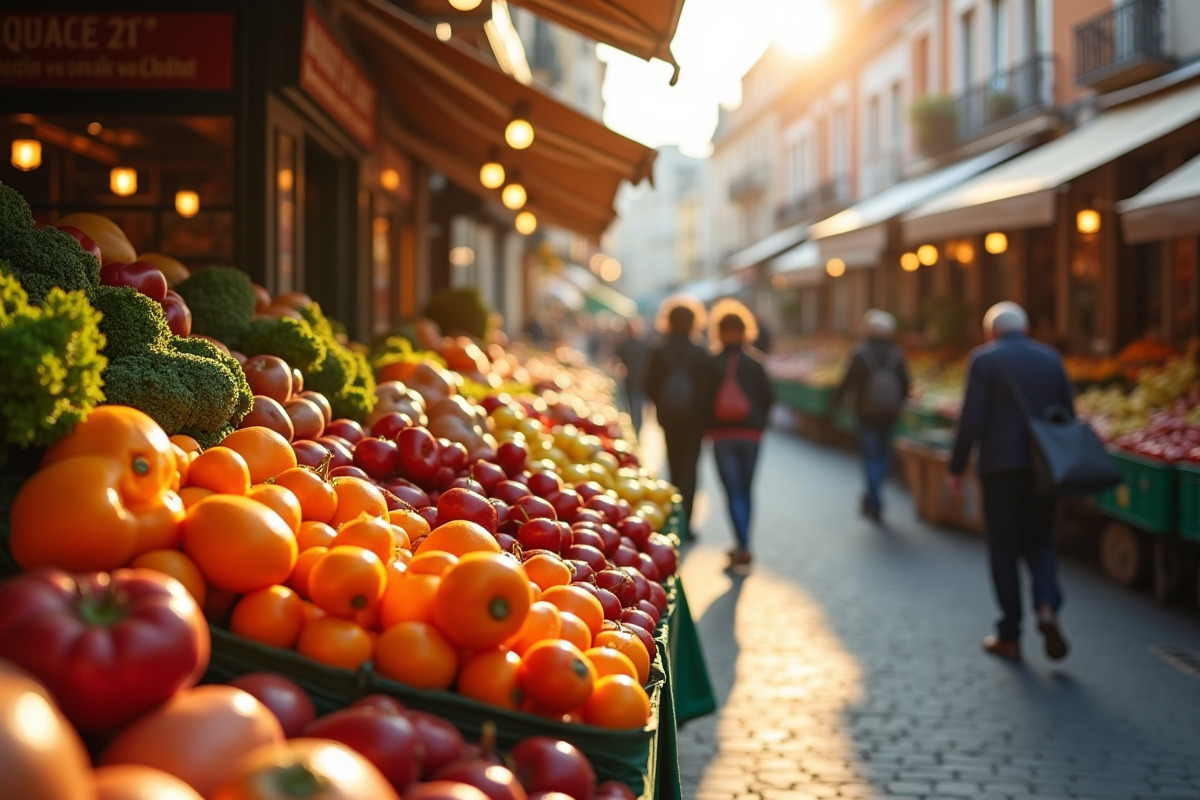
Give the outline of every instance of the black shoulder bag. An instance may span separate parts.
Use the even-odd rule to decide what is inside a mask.
[[[1074,417],[1069,410],[1057,405],[1050,408],[1040,417],[1033,416],[1008,364],[1001,359],[1001,365],[1009,387],[1025,420],[1029,436],[1036,491],[1041,495],[1062,496],[1094,493],[1121,483],[1124,479],[1092,427]]]

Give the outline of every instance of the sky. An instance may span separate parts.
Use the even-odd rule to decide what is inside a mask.
[[[828,9],[828,0],[686,0],[672,48],[681,68],[680,81],[672,88],[669,83],[673,68],[661,61],[648,62],[601,44],[598,56],[608,64],[602,93],[605,101],[604,122],[614,130],[651,147],[677,143],[686,154],[701,157],[708,155],[720,105],[734,107],[740,100],[740,79],[774,40],[799,59],[816,57],[832,37],[834,24]]]

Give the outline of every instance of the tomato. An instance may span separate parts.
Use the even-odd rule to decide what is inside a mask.
[[[179,779],[160,770],[140,765],[123,764],[99,767],[94,774],[97,800],[201,800],[201,796],[187,784]]]
[[[520,710],[524,697],[518,683],[517,673],[521,660],[518,654],[510,650],[493,649],[475,655],[464,663],[458,675],[456,688],[463,696],[511,710]]]
[[[484,649],[496,646],[520,631],[532,602],[527,580],[519,564],[505,555],[483,552],[465,553],[442,577],[433,606],[434,622],[455,645],[476,649]]]
[[[91,800],[94,796],[87,754],[79,737],[54,704],[46,690],[31,676],[0,660],[0,789],[5,796],[27,800]]]
[[[218,786],[234,775],[237,759],[263,745],[282,745],[284,738],[280,724],[270,710],[246,692],[229,686],[206,685],[180,692],[164,705],[132,723],[111,742],[100,759],[101,764],[141,764],[159,769],[184,781],[204,797],[211,797]]]
[[[360,547],[348,545],[333,546],[314,563],[308,575],[307,588],[311,601],[330,615],[352,618],[360,611],[377,607],[384,593],[389,578],[384,563],[373,551]]]
[[[121,569],[113,572],[72,575],[55,569],[21,575],[0,586],[0,657],[7,657],[39,678],[59,701],[66,716],[81,730],[107,730],[125,723],[163,703],[179,690],[194,685],[207,667],[211,640],[202,612],[182,584],[152,569]]]
[[[235,765],[231,776],[221,784],[211,796],[211,800],[399,800],[399,796],[374,766],[364,758],[345,746],[329,740],[301,738],[290,740],[284,746],[259,748],[249,753]]]
[[[518,682],[525,695],[542,710],[557,713],[565,713],[580,708],[588,700],[596,679],[596,670],[578,648],[568,642],[559,640],[548,640],[535,643],[523,655],[518,670]]]
[[[300,731],[315,719],[315,709],[311,699],[301,687],[291,680],[283,676],[267,672],[258,672],[243,675],[231,680],[229,684],[249,693],[270,709],[281,723],[285,736],[292,737],[299,735]]]

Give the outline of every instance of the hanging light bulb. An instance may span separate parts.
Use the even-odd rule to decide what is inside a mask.
[[[504,207],[514,211],[520,210],[525,204],[527,200],[527,194],[525,189],[520,183],[510,183],[503,188],[501,198]]]
[[[136,169],[129,167],[115,167],[110,172],[110,188],[113,193],[121,197],[127,197],[136,193],[138,187],[137,174]]]
[[[828,260],[826,266],[826,271],[829,276],[836,278],[842,276],[846,270],[846,265],[843,259],[834,257]]]
[[[22,171],[30,171],[40,166],[42,162],[42,151],[41,142],[35,139],[17,139],[12,141],[11,156],[11,162],[13,166]]]
[[[382,171],[380,175],[380,183],[387,191],[396,191],[400,185],[400,176],[398,171],[394,169],[389,168]]]
[[[495,189],[502,186],[506,178],[504,166],[494,159],[492,159],[482,165],[480,169],[479,178],[482,185],[489,189]]]
[[[177,212],[181,217],[188,218],[195,217],[199,210],[199,200],[198,193],[194,191],[184,190],[176,192],[175,199],[175,207]]]
[[[921,265],[927,266],[931,266],[937,263],[938,259],[938,250],[933,244],[926,244],[919,247],[916,252],[918,258]]]
[[[482,0],[449,0],[449,4],[455,9],[461,11],[473,11],[481,5]]]
[[[906,252],[900,256],[900,266],[905,271],[912,272],[917,270],[920,266],[920,261],[916,253],[912,252]]]
[[[513,117],[506,126],[505,133],[505,139],[509,146],[517,150],[527,149],[534,141],[534,129],[529,119],[528,105],[523,102],[518,104]]]
[[[990,232],[985,236],[984,245],[987,252],[994,255],[1005,253],[1008,247],[1008,242],[1006,234],[999,232]]]
[[[536,231],[538,224],[536,216],[531,211],[521,211],[516,217],[514,222],[516,230],[523,235],[529,235]]]
[[[1099,232],[1101,225],[1101,217],[1097,210],[1091,208],[1080,210],[1077,214],[1077,229],[1080,234],[1093,234]]]

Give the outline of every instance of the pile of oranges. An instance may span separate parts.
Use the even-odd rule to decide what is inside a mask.
[[[368,481],[352,477],[329,478],[298,464],[288,440],[266,427],[249,427],[234,432],[219,445],[202,452],[189,437],[172,437],[178,467],[178,491],[186,509],[179,549],[142,552],[132,565],[156,568],[180,580],[214,621],[227,620],[233,634],[276,647],[289,648],[323,664],[354,670],[369,661],[382,676],[419,689],[455,689],[462,695],[501,707],[614,729],[643,728],[652,713],[646,690],[652,656],[639,637],[604,618],[604,608],[592,594],[571,584],[571,573],[559,559],[532,557],[524,563],[503,551],[492,534],[471,520],[450,520],[434,528],[414,510],[389,510],[382,492]]]

